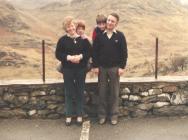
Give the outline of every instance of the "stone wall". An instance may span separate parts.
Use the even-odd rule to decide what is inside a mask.
[[[122,81],[119,102],[119,109],[120,113],[119,116],[124,117],[142,117],[151,115],[160,116],[188,115],[188,82],[186,81],[147,81],[141,81],[142,82],[134,81]],[[64,102],[63,83],[39,84],[20,84],[4,84],[0,85],[0,118],[24,118],[33,119],[37,118],[50,119],[56,119],[60,118],[64,116]],[[95,82],[89,82],[86,87],[85,94],[85,112],[91,116],[96,116],[96,111],[98,102],[97,83]]]

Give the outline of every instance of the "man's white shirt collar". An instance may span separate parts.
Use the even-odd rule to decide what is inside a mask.
[[[103,34],[106,33],[117,33],[117,30],[115,29],[114,28],[112,32],[108,32],[106,29],[103,33]]]
[[[105,34],[106,33],[108,38],[110,39],[112,37],[113,33],[117,33],[117,31],[115,29],[111,32],[110,32],[106,30],[102,33]]]

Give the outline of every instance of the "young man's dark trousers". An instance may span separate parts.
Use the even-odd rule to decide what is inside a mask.
[[[98,116],[101,120],[101,118],[106,118],[109,114],[112,120],[114,118],[116,119],[118,116],[119,108],[118,110],[119,102],[119,87],[120,83],[119,80],[118,67],[113,67],[109,68],[99,67],[99,99],[98,112]]]

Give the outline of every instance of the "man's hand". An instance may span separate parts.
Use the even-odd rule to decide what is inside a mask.
[[[119,77],[120,76],[124,73],[124,69],[120,68],[118,70]]]

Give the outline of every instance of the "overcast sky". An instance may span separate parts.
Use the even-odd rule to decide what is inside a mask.
[[[180,0],[182,4],[187,5],[188,5],[188,0]]]

